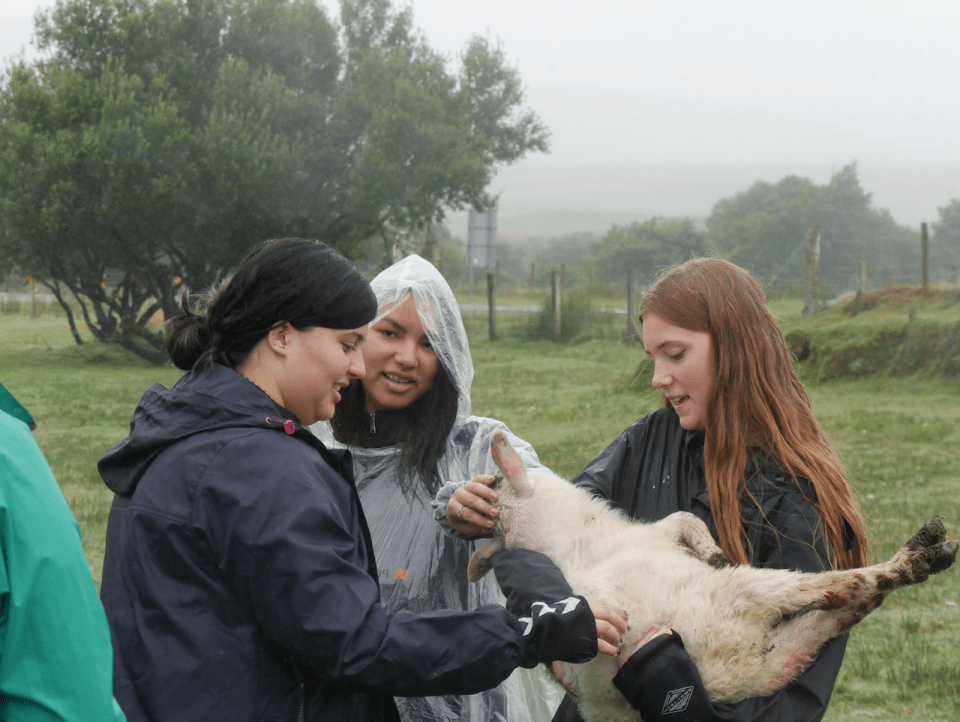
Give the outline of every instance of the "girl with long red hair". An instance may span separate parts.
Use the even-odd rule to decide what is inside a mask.
[[[662,393],[665,406],[634,423],[580,472],[572,482],[590,489],[637,519],[654,522],[678,511],[692,512],[705,521],[724,552],[735,563],[812,572],[865,565],[867,540],[860,508],[838,454],[816,421],[785,342],[767,306],[761,287],[745,270],[720,259],[697,258],[665,271],[644,296],[640,311],[644,348],[653,365],[652,385]],[[646,720],[731,720],[758,722],[816,722],[823,718],[842,660],[847,637],[839,637],[825,646],[810,669],[779,693],[730,705],[711,704],[679,635],[665,628],[649,631],[637,650],[623,650],[623,666],[613,681]],[[567,698],[553,720],[567,722],[579,720],[575,705]],[[467,501],[483,511],[484,505],[462,494],[448,505],[447,518],[456,529],[450,510]]]
[[[722,549],[733,562],[811,572],[865,565],[866,538],[861,511],[839,456],[814,417],[788,349],[756,280],[741,268],[720,259],[699,258],[670,269],[646,292],[639,311],[645,350],[653,365],[652,385],[663,394],[665,407],[635,423],[583,470],[573,482],[596,490],[635,517],[654,522],[676,511],[691,511],[706,521]],[[684,719],[795,722],[813,722],[823,717],[844,655],[845,636],[828,644],[805,674],[778,694],[730,705],[710,704],[678,634],[664,628],[627,659],[615,682],[648,722],[662,717],[669,693],[692,686]],[[574,707],[567,702],[554,719],[576,720]]]

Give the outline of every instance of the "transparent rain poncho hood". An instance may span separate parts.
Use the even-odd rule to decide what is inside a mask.
[[[407,610],[420,613],[438,610],[469,610],[485,604],[502,604],[503,597],[491,573],[477,584],[468,583],[465,570],[471,554],[486,541],[463,540],[441,526],[446,502],[458,486],[476,476],[497,472],[489,453],[489,437],[496,428],[504,430],[528,467],[541,467],[533,447],[517,437],[500,421],[471,415],[470,389],[475,372],[458,304],[447,282],[435,267],[420,256],[409,256],[380,273],[371,283],[378,300],[378,313],[372,326],[412,296],[428,339],[459,394],[458,413],[437,470],[445,484],[435,501],[418,483],[412,496],[404,496],[399,487],[400,447],[362,448],[335,441],[329,422],[314,424],[313,431],[329,448],[348,448],[352,454],[358,492],[370,528],[377,562],[383,607],[390,611]],[[543,670],[519,670],[498,688],[478,695],[396,699],[403,720],[458,722],[479,721],[548,722],[560,698],[555,687],[545,679]]]
[[[456,429],[469,417],[471,411],[470,390],[474,375],[474,369],[466,333],[457,301],[445,279],[431,263],[416,255],[411,255],[394,264],[376,276],[371,283],[378,300],[378,312],[371,326],[395,310],[412,296],[423,327],[440,361],[458,391],[459,399]]]

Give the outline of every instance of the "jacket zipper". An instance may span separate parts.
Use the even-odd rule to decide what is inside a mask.
[[[369,433],[376,434],[376,417],[375,413],[369,413]]]
[[[298,668],[294,665],[293,669],[299,684],[299,699],[300,705],[298,717],[298,722],[305,722],[305,684],[303,676]]]

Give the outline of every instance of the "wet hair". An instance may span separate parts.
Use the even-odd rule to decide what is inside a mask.
[[[341,400],[337,405],[331,424],[334,436],[339,442],[368,449],[386,443],[392,445],[397,444],[402,448],[399,464],[399,486],[404,495],[410,497],[419,478],[429,496],[435,496],[443,482],[439,474],[438,465],[445,451],[447,439],[456,421],[459,397],[457,389],[441,363],[428,390],[416,400],[402,409],[394,411],[396,422],[390,426],[396,429],[396,434],[388,439],[380,439],[369,431],[369,415],[366,411],[366,394],[361,380],[356,380],[341,391]]]
[[[793,358],[769,310],[760,284],[745,270],[721,259],[697,258],[664,271],[645,295],[639,312],[641,325],[648,314],[654,314],[681,328],[710,334],[713,366],[713,380],[705,411],[704,465],[711,505],[721,547],[734,562],[747,563],[740,498],[746,488],[745,474],[751,454],[759,450],[791,476],[810,480],[817,494],[813,503],[818,509],[835,566],[846,569],[866,564],[866,533],[861,511],[840,458],[813,415],[808,397],[794,370]]]
[[[334,249],[322,242],[296,238],[286,238],[267,242],[250,253],[240,262],[232,276],[217,289],[201,297],[183,298],[180,313],[166,322],[166,344],[172,363],[184,371],[221,364],[235,370],[246,360],[255,346],[278,324],[285,322],[300,331],[315,327],[350,329],[362,327],[371,321],[376,313],[377,301],[369,283],[353,265]]]

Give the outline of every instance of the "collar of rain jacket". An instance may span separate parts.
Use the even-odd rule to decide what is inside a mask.
[[[371,436],[370,448],[380,448],[398,444],[405,424],[410,423],[404,410],[383,410],[366,414],[370,424],[369,429]]]
[[[174,444],[199,433],[231,428],[259,428],[293,436],[315,447],[338,471],[343,469],[344,453],[328,451],[307,428],[302,427],[296,416],[275,402],[257,386],[233,370],[217,364],[211,369],[197,369],[185,375],[170,389],[158,384],[151,386],[144,394],[133,415],[129,434],[99,460],[98,469],[106,485],[117,494],[131,495],[148,467],[163,450]]]

